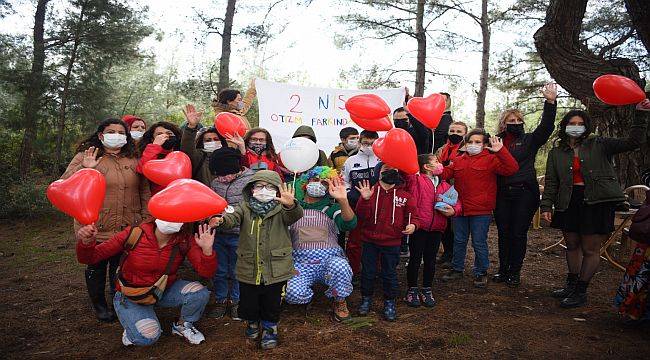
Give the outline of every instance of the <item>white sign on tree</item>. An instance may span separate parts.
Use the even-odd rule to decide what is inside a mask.
[[[328,154],[340,143],[339,132],[342,128],[350,126],[363,130],[351,120],[348,113],[345,109],[345,102],[352,96],[369,93],[378,95],[387,103],[392,110],[403,106],[405,95],[405,88],[369,90],[355,90],[307,87],[256,79],[257,96],[259,104],[259,126],[266,129],[271,133],[275,147],[279,150],[287,141],[291,139],[296,129],[302,125],[307,125],[313,128],[317,138],[317,146]]]

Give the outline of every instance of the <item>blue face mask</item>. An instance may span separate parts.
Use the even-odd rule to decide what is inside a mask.
[[[307,184],[306,189],[307,195],[313,198],[320,198],[325,196],[327,191],[326,187],[322,184],[319,182],[311,182]]]
[[[577,138],[583,135],[586,130],[585,126],[583,125],[567,125],[565,131],[568,136],[575,138]]]

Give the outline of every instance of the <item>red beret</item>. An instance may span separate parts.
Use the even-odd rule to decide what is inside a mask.
[[[122,119],[127,125],[129,129],[129,131],[132,125],[136,120],[143,121],[145,124],[146,127],[146,122],[142,119],[136,116],[132,115],[124,115],[122,118]]]

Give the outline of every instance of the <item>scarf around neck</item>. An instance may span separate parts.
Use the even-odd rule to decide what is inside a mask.
[[[251,210],[254,216],[262,218],[270,211],[278,205],[280,201],[274,200],[267,202],[262,202],[258,200],[251,196],[249,203]]]

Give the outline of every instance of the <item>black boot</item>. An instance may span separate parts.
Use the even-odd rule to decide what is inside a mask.
[[[586,291],[589,283],[581,280],[578,280],[574,291],[568,296],[560,302],[560,307],[565,308],[575,308],[580,307],[586,305],[587,301],[587,296]]]
[[[559,298],[563,299],[569,296],[575,289],[576,284],[578,280],[578,274],[567,273],[567,277],[566,282],[566,286],[563,288],[555,290],[551,293],[552,297]]]
[[[505,281],[507,286],[513,288],[515,288],[519,286],[521,282],[520,277],[520,272],[518,271],[516,272],[510,272],[507,277]]]
[[[507,269],[500,266],[498,272],[492,276],[491,281],[495,283],[502,283],[507,281],[508,277],[508,271]]]
[[[106,272],[96,269],[90,268],[85,270],[85,277],[88,293],[97,318],[101,322],[112,322],[115,320],[115,316],[113,312],[109,310],[105,296],[105,282]]]

